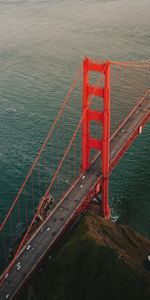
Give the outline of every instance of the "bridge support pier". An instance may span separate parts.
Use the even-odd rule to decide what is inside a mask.
[[[94,149],[101,153],[101,162],[102,162],[100,167],[102,171],[103,180],[102,187],[102,208],[104,217],[109,217],[110,213],[109,205],[108,201],[109,183],[109,154],[110,132],[110,64],[108,61],[104,63],[98,63],[87,58],[85,58],[83,62],[83,94],[82,113],[83,117],[82,130],[82,170],[85,171],[90,167],[90,154],[92,149]],[[100,87],[97,85],[91,85],[89,82],[89,72],[96,72],[104,75],[104,86]],[[102,125],[102,136],[97,138],[90,136],[90,122],[95,121]],[[101,102],[103,100],[103,111],[96,110],[92,110],[90,107],[92,97],[99,97]]]

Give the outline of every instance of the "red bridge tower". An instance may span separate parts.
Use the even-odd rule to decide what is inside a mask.
[[[103,215],[108,218],[110,211],[108,202],[109,180],[109,154],[110,132],[110,64],[108,60],[104,63],[98,63],[87,58],[85,58],[83,62],[83,105],[82,112],[83,116],[82,135],[82,170],[85,171],[90,167],[90,153],[92,149],[96,149],[97,151],[101,152],[102,172],[103,179],[102,186],[102,203]],[[104,75],[104,86],[102,87],[91,85],[89,82],[89,72],[96,72]],[[90,131],[90,121],[94,121],[102,124],[102,136],[98,139],[91,136]],[[94,96],[99,97],[99,101],[103,101],[103,111],[94,110],[90,109],[90,96]]]

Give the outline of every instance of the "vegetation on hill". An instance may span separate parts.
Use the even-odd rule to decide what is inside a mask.
[[[143,265],[143,260],[147,252],[150,248],[150,242],[126,226],[113,223],[109,220],[105,220],[99,217],[92,212],[88,212],[75,229],[71,231],[71,235],[56,253],[50,259],[46,261],[43,271],[35,275],[31,283],[32,289],[32,293],[36,296],[35,299],[42,300],[98,300],[102,299],[105,300],[109,299],[122,300],[150,300],[150,273],[144,270]],[[23,294],[18,299],[27,299],[27,295]]]

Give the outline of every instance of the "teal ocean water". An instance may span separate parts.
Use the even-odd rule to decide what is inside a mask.
[[[101,59],[108,59],[121,61],[149,59],[150,41],[150,0],[92,0],[54,0],[0,0],[0,223],[2,221],[32,162],[62,102],[64,96],[70,87],[75,71],[81,63],[84,56],[97,57]],[[110,184],[110,201],[114,213],[118,215],[120,222],[126,223],[150,238],[150,123],[144,130],[142,135],[136,140],[115,170],[111,177]]]

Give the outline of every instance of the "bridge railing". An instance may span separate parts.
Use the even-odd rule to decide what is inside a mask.
[[[72,185],[80,173],[81,167],[81,138],[82,124],[84,117],[82,114],[82,72],[79,70],[66,98],[55,120],[53,125],[48,134],[19,192],[12,203],[12,206],[6,214],[6,218],[1,220],[0,233],[0,267],[3,271],[4,261],[6,265],[15,260],[16,255],[32,233],[36,222],[36,217],[39,211],[40,213],[44,203],[43,196],[53,195],[54,201],[59,201],[62,197]],[[130,62],[124,63],[111,62],[111,135],[117,128],[144,94],[149,87],[150,71],[150,63],[142,62],[134,63]],[[91,95],[89,103],[90,108],[98,110],[102,110],[102,101]],[[92,136],[100,138],[102,133],[101,127],[95,122],[91,122],[91,128]],[[103,86],[103,76],[99,77],[89,73],[92,82],[97,86]],[[92,160],[96,153],[94,152],[90,154]]]
[[[76,72],[73,83],[57,115],[55,120],[34,161],[15,199],[12,199],[12,206],[5,212],[6,216],[0,223],[0,270],[3,270],[4,265],[10,262],[15,254],[21,240],[28,229],[31,222],[37,211],[42,198],[44,195],[58,167],[60,161],[81,117],[81,111],[82,113],[81,104],[82,82],[82,71],[81,68]],[[55,184],[50,192],[54,200],[54,205],[50,205],[50,210],[55,204],[55,202],[60,200],[63,194],[72,183],[72,182],[78,175],[80,167],[80,136],[78,133],[78,143],[74,144],[71,149],[70,154],[67,158],[62,168],[55,181]],[[33,225],[35,226],[36,220]],[[77,157],[77,152],[79,153]]]

